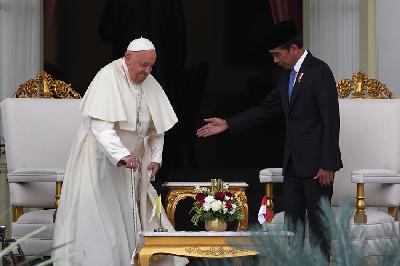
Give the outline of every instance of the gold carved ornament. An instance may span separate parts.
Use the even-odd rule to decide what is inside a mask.
[[[246,196],[244,191],[237,191],[239,192],[235,192],[235,194],[238,200],[242,205],[242,213],[244,216],[244,218],[243,219],[239,221],[238,228],[240,230],[245,230],[247,229],[248,221],[248,209],[247,196]]]
[[[207,248],[203,248],[196,246],[191,247],[185,248],[185,250],[188,254],[193,256],[195,255],[199,256],[214,257],[221,257],[232,256],[237,255],[243,253],[243,250],[239,249],[240,248],[228,247],[218,246],[214,246]]]
[[[394,99],[395,97],[393,93],[386,86],[386,85],[375,79],[368,79],[367,73],[360,72],[356,72],[358,73],[353,73],[351,80],[347,79],[340,81],[336,84],[337,89],[339,98],[347,98],[351,94],[353,99],[364,99],[368,98],[377,99]]]
[[[73,89],[70,84],[65,83],[64,81],[58,80],[53,80],[52,76],[45,72],[40,72],[36,77],[36,79],[32,79],[27,81],[19,86],[18,90],[14,93],[13,97],[18,98],[46,98],[69,99],[77,99],[81,98],[80,94]]]

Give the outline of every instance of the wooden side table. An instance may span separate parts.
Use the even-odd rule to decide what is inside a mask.
[[[180,201],[184,199],[189,197],[195,199],[196,192],[194,190],[195,186],[206,187],[211,187],[211,182],[166,182],[162,185],[168,188],[167,206],[166,210],[167,216],[174,227],[175,227],[175,222],[174,218],[176,207]],[[242,231],[247,229],[248,225],[248,208],[247,197],[245,193],[245,189],[249,186],[246,182],[224,182],[229,184],[229,190],[234,193],[238,200],[242,205],[244,218],[240,220],[238,226],[238,230]]]

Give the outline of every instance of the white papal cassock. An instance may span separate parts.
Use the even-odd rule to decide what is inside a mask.
[[[140,85],[131,82],[123,57],[111,63],[100,70],[90,85],[83,99],[80,107],[84,116],[83,123],[69,157],[56,219],[54,245],[57,249],[52,254],[52,258],[62,258],[54,265],[130,265],[131,254],[135,248],[137,232],[133,232],[133,216],[132,205],[140,210],[136,219],[138,230],[152,230],[159,226],[154,218],[151,224],[147,223],[157,194],[150,182],[151,172],[147,168],[151,161],[161,163],[164,133],[178,121],[169,101],[161,87],[151,75]],[[141,161],[141,165],[135,175],[134,181],[139,189],[134,201],[132,197],[132,183],[129,170],[122,167],[116,167],[118,161],[123,157],[130,154],[137,156]],[[185,265],[188,259],[168,256],[158,262],[162,265]],[[163,211],[163,226],[171,231],[172,227]],[[78,255],[72,257],[77,251]]]

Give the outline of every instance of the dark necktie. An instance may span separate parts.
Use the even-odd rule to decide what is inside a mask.
[[[292,68],[290,74],[289,82],[288,87],[288,99],[290,103],[290,101],[291,95],[293,91],[294,83],[297,72]]]

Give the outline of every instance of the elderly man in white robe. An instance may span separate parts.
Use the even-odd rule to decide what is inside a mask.
[[[171,128],[178,120],[167,97],[159,84],[150,73],[156,58],[155,46],[144,37],[131,41],[124,57],[114,61],[101,69],[94,78],[84,96],[80,106],[83,116],[83,123],[71,153],[66,169],[60,203],[57,213],[54,240],[55,250],[51,257],[62,259],[54,265],[114,265],[119,266],[130,265],[133,252],[140,247],[137,237],[139,231],[152,230],[161,225],[153,223],[148,225],[148,218],[157,195],[149,180],[154,178],[161,165],[164,137],[164,133]],[[170,256],[166,256],[159,261],[159,265],[185,265],[188,259]],[[174,230],[163,212],[162,227]],[[133,186],[139,187],[137,195],[132,196]],[[136,172],[131,180],[130,169]],[[137,232],[133,232],[135,219]],[[134,212],[132,208],[138,208],[140,212]],[[139,217],[132,217],[137,213]]]

